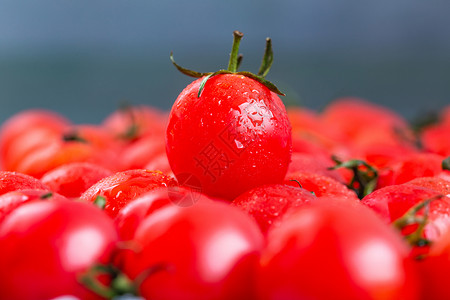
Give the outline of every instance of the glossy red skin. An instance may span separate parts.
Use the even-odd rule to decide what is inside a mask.
[[[431,246],[430,251],[425,259],[416,261],[417,265],[419,269],[423,288],[422,289],[422,299],[445,300],[450,298],[450,286],[448,283],[448,271],[450,268],[450,232],[448,232]]]
[[[29,153],[19,162],[15,168],[16,171],[29,174],[35,177],[40,178],[47,172],[64,164],[75,162],[88,162],[97,164],[111,170],[116,170],[118,162],[120,145],[115,140],[111,134],[103,128],[98,126],[85,124],[70,127],[61,134],[48,140],[46,144],[36,149]],[[65,140],[64,136],[68,134],[70,135],[74,134],[85,141],[71,140]]]
[[[20,206],[9,215],[0,226],[0,266],[0,277],[2,298],[11,300],[18,299],[49,299],[62,295],[72,294],[82,299],[99,299],[79,283],[78,277],[89,268],[98,263],[108,263],[118,240],[117,234],[112,220],[96,207],[88,203],[69,201],[38,201],[28,203]]]
[[[442,195],[446,195],[450,197],[450,181],[440,177],[434,176],[436,177],[422,177],[416,178],[406,183],[408,184],[422,187],[431,189],[436,191],[442,194]]]
[[[160,171],[167,175],[172,176],[174,176],[168,160],[167,158],[167,154],[164,152],[165,153],[161,153],[152,159],[145,165],[145,169],[151,170]]]
[[[165,154],[165,139],[163,134],[158,135],[148,135],[130,143],[125,147],[121,153],[120,168],[121,170],[136,169],[141,169],[146,167],[147,163],[156,157],[161,154]]]
[[[77,198],[89,188],[100,180],[113,174],[110,170],[95,164],[82,162],[75,162],[62,165],[46,173],[42,176],[41,181],[53,191],[69,198]]]
[[[165,128],[167,124],[167,117],[166,113],[154,107],[143,105],[136,106],[131,106],[124,109],[119,109],[113,112],[104,119],[101,126],[113,133],[115,137],[122,139],[126,142],[128,137],[128,142],[131,142],[136,139],[146,136],[151,136],[155,135],[159,136],[164,135]],[[135,127],[136,131],[134,136],[127,136],[131,127]]]
[[[0,195],[8,192],[17,190],[26,189],[41,189],[48,190],[48,187],[38,179],[26,174],[23,174],[18,172],[4,171],[0,171]]]
[[[22,153],[27,149],[32,148],[37,144],[44,142],[46,140],[39,139],[31,140],[28,134],[30,130],[35,130],[37,129],[48,132],[59,132],[71,124],[71,122],[63,116],[53,111],[41,109],[29,109],[17,113],[4,122],[1,126],[0,131],[0,166],[5,168],[5,163],[7,164],[11,159],[15,158],[19,155],[18,151]],[[19,139],[21,141],[19,146],[17,143]]]
[[[210,199],[203,195],[196,193],[189,189],[184,187],[173,187],[169,188],[157,188],[142,195],[129,203],[120,210],[115,219],[115,223],[118,229],[119,235],[122,240],[132,240],[135,232],[140,223],[148,216],[160,209],[169,205],[178,205],[182,207],[194,205],[199,201],[210,201]],[[180,199],[185,201],[182,203],[179,202]]]
[[[231,205],[235,206],[249,214],[255,219],[261,230],[265,235],[272,226],[277,225],[282,218],[290,209],[308,204],[315,201],[316,197],[308,191],[297,186],[293,186],[282,184],[277,184],[273,185],[265,185],[257,187],[246,192],[234,199]]]
[[[334,163],[330,156],[326,157],[319,155],[308,154],[295,152],[292,155],[291,162],[287,172],[286,177],[289,177],[294,174],[298,172],[306,172],[330,177],[340,182],[344,182],[344,179],[341,173],[337,170],[331,170],[328,168],[335,166],[335,161]]]
[[[421,152],[408,155],[393,163],[388,167],[391,171],[381,175],[380,176],[384,175],[384,178],[380,178],[385,185],[393,185],[405,183],[415,178],[437,176],[442,172],[442,161],[446,158],[440,155],[432,153]],[[383,187],[381,184],[379,187]]]
[[[380,299],[418,299],[418,284],[417,275],[408,257],[409,249],[400,236],[384,224],[368,209],[362,206],[332,205],[324,202],[303,207],[288,215],[278,227],[274,227],[269,233],[267,245],[261,256],[261,269],[258,273],[258,282],[259,300],[277,299],[340,299],[345,300]]]
[[[320,197],[338,197],[348,199],[348,201],[359,201],[359,200],[355,192],[342,183],[336,180],[329,176],[324,176],[324,175],[306,172],[295,172],[286,176],[285,183],[292,186],[298,186],[297,180],[303,188],[308,191],[314,193],[315,196]]]
[[[0,195],[0,224],[4,218],[15,209],[21,205],[28,202],[36,200],[47,201],[69,201],[66,197],[49,190],[24,189],[24,190],[13,191]]]
[[[117,216],[118,212],[127,204],[143,194],[154,189],[162,187],[177,186],[175,179],[158,171],[151,171],[143,169],[135,169],[133,170],[121,171],[102,179],[93,185],[80,196],[80,199],[89,202],[94,202],[98,196],[103,196],[107,200],[104,208],[104,212],[113,218]]]
[[[450,156],[450,139],[448,138],[450,135],[450,121],[449,124],[439,124],[425,128],[420,135],[421,142],[425,150],[434,153],[447,157]]]
[[[265,184],[280,183],[284,179],[290,159],[292,143],[291,128],[284,105],[279,97],[257,81],[244,76],[232,74],[223,74],[209,78],[199,98],[197,96],[202,77],[186,87],[179,95],[172,108],[166,133],[166,149],[169,162],[174,174],[178,178],[180,174],[190,174],[199,179],[204,193],[211,196],[231,200],[243,192],[257,186]]]
[[[412,131],[409,126],[407,121],[398,114],[382,106],[369,102],[364,99],[352,97],[343,97],[335,100],[326,107],[321,116],[323,126],[330,126],[341,132],[350,142],[350,146],[359,147],[379,144],[392,145],[411,145],[414,136]]]
[[[347,137],[339,130],[333,126],[330,126],[322,121],[319,113],[304,108],[294,107],[288,107],[287,112],[292,125],[293,139],[293,150],[303,152],[305,151],[301,148],[296,146],[295,142],[306,141],[313,145],[308,145],[312,148],[315,144],[317,150],[322,153],[325,149],[329,153],[334,152],[344,144],[345,146],[348,142]],[[315,154],[317,154],[316,150]]]
[[[263,246],[263,237],[253,219],[238,209],[233,207],[227,203],[210,201],[199,203],[193,206],[185,208],[172,205],[161,209],[146,218],[137,229],[134,240],[140,247],[141,251],[135,252],[129,252],[124,268],[126,274],[134,278],[150,267],[163,263],[167,263],[167,268],[148,276],[143,282],[139,289],[140,295],[146,299],[196,300],[209,299],[213,300],[226,299],[253,299],[253,279],[261,250]]]
[[[441,195],[441,193],[428,188],[406,184],[393,185],[381,188],[364,197],[361,202],[376,212],[386,223],[390,223],[401,217],[411,208],[422,201]],[[450,198],[445,197],[432,201],[429,207],[428,222],[424,229],[424,236],[431,241],[435,241],[450,228]],[[408,227],[402,232],[405,234],[409,233],[417,227]]]

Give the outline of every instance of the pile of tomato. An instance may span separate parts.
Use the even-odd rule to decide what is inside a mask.
[[[17,113],[2,124],[0,130],[0,299],[108,299],[132,296],[148,299],[404,299],[449,299],[450,242],[450,106],[443,108],[432,122],[414,126],[392,110],[358,98],[338,98],[321,111],[298,107],[285,107],[275,86],[264,79],[271,62],[265,59],[258,75],[238,71],[238,58],[232,53],[229,68],[215,73],[197,73],[177,67],[197,79],[182,91],[169,113],[146,105],[122,107],[97,124],[75,124],[55,111],[32,109]]]

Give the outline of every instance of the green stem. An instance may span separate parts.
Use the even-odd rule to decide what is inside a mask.
[[[228,68],[227,70],[231,72],[237,72],[238,67],[238,63],[239,51],[240,42],[244,34],[240,32],[236,30],[236,31],[233,32],[233,36],[234,36],[232,48],[229,61]]]
[[[270,38],[266,38],[266,46],[264,54],[260,68],[257,75],[262,77],[264,78],[268,73],[270,69],[273,62],[273,53],[271,40]]]
[[[450,156],[448,157],[442,161],[442,165],[441,165],[443,170],[450,170]]]

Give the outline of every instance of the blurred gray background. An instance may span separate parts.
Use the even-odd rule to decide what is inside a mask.
[[[99,123],[122,102],[137,104],[144,103],[168,110],[179,93],[192,79],[181,74],[170,64],[169,53],[173,50],[175,59],[180,65],[200,71],[214,71],[227,66],[233,30],[240,30],[245,34],[240,47],[245,59],[240,70],[257,71],[262,57],[266,36],[272,37],[276,59],[267,79],[277,84],[287,95],[284,102],[319,110],[338,96],[358,96],[391,108],[410,119],[425,112],[435,111],[450,103],[450,1],[396,0],[361,1],[351,0],[230,0],[226,1],[76,0],[0,0],[0,122],[21,110],[37,106],[58,111],[77,123]]]

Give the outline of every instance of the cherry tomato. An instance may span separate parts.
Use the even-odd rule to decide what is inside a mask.
[[[361,202],[373,210],[388,224],[395,221],[403,216],[410,209],[423,201],[437,197],[441,194],[435,190],[406,183],[407,184],[393,185],[381,188],[364,197]],[[450,202],[448,197],[442,197],[431,202],[429,206],[428,220],[423,232],[425,238],[431,241],[435,241],[450,228]],[[411,233],[418,227],[416,226],[406,226],[403,231],[405,235]],[[419,215],[423,215],[423,212],[419,212]]]
[[[357,194],[352,190],[342,183],[336,180],[329,176],[324,175],[315,173],[303,172],[300,171],[289,174],[286,177],[285,183],[290,185],[295,186],[299,184],[305,189],[313,193],[318,197],[339,197],[346,198],[350,201],[359,201]]]
[[[281,183],[284,178],[291,158],[292,144],[292,130],[286,110],[283,103],[276,93],[281,94],[275,86],[263,78],[272,63],[264,64],[272,49],[270,39],[267,40],[266,54],[260,70],[264,69],[260,76],[245,72],[237,72],[239,42],[243,34],[235,30],[233,47],[228,70],[207,75],[197,74],[199,78],[190,84],[180,93],[171,109],[166,134],[166,149],[168,160],[173,172],[178,179],[190,176],[197,178],[204,193],[213,197],[231,200],[245,191],[260,185]],[[178,69],[191,76],[196,72],[185,70],[174,63]]]
[[[250,188],[269,183],[281,183],[286,173],[291,153],[291,130],[284,106],[278,96],[260,83],[250,78],[240,75],[224,74],[211,77],[207,82],[199,99],[197,95],[201,79],[195,81],[186,88],[177,99],[172,109],[167,130],[167,155],[175,177],[187,173],[192,174],[200,180],[203,191],[208,195],[231,199]]]
[[[268,229],[277,224],[287,211],[292,208],[302,206],[308,203],[315,201],[316,197],[308,191],[298,186],[292,186],[280,184],[275,184],[273,185],[265,185],[254,188],[242,194],[232,201],[232,205],[246,212],[254,218],[258,224],[262,232],[266,233]]]
[[[100,263],[105,264],[109,262],[118,240],[117,234],[112,220],[94,205],[87,203],[68,201],[39,201],[23,204],[8,215],[0,226],[0,282],[1,298],[10,300],[19,299],[49,299],[62,295],[70,294],[83,299],[97,299],[99,298],[83,286],[79,281],[84,272],[95,265]]]
[[[106,202],[105,204],[104,211],[110,216],[114,218],[121,209],[127,204],[143,194],[154,189],[162,187],[168,187],[177,185],[176,181],[171,177],[157,171],[151,171],[143,169],[136,169],[132,170],[122,171],[102,179],[93,185],[83,193],[80,197],[82,200],[90,202],[95,202],[98,196],[104,197]]]
[[[132,240],[133,237],[136,230],[139,225],[145,218],[159,209],[169,205],[177,205],[183,207],[194,205],[199,201],[208,201],[210,199],[203,195],[187,188],[179,186],[181,187],[157,188],[145,193],[129,203],[120,210],[115,219],[115,223],[117,227],[122,240]]]
[[[427,256],[422,259],[417,261],[417,265],[419,269],[422,283],[423,282],[422,299],[444,300],[450,298],[450,286],[448,283],[448,271],[450,268],[450,231],[446,232],[439,240],[433,243]]]
[[[173,205],[167,206],[156,211],[145,219],[137,229],[134,240],[140,250],[135,252],[130,251],[123,266],[124,271],[130,278],[139,280],[141,284],[139,289],[140,295],[146,299],[186,299],[193,299],[197,300],[208,299],[253,299],[253,280],[260,252],[263,245],[263,237],[253,219],[243,212],[227,203],[207,201],[185,208]],[[162,265],[161,269],[153,273],[147,273],[154,268]]]
[[[0,222],[10,213],[15,209],[21,205],[28,202],[36,200],[47,201],[65,201],[69,199],[61,195],[48,190],[25,189],[23,190],[13,191],[0,195]]]
[[[76,162],[88,162],[97,164],[111,170],[117,169],[120,146],[109,132],[100,126],[88,125],[77,125],[69,128],[59,135],[48,140],[46,144],[42,145],[30,152],[20,160],[14,168],[14,170],[40,178],[47,172],[57,167],[67,163]]]
[[[0,195],[8,192],[23,189],[41,189],[48,190],[49,188],[41,181],[29,175],[16,172],[4,171],[0,171]]]
[[[63,116],[53,111],[40,109],[28,109],[20,112],[12,116],[1,125],[0,132],[0,163],[1,167],[7,170],[13,170],[10,166],[11,162],[19,160],[23,157],[23,154],[39,146],[43,145],[48,142],[46,137],[59,134],[72,123]]]
[[[418,281],[413,264],[409,257],[409,249],[399,234],[379,220],[377,216],[367,208],[362,206],[337,205],[321,202],[298,208],[290,214],[276,227],[269,231],[267,246],[263,251],[261,258],[261,269],[258,273],[257,285],[260,299],[343,299],[347,300],[376,299],[418,299]]]
[[[42,176],[41,181],[49,187],[53,191],[70,198],[77,198],[89,188],[100,180],[113,174],[113,172],[96,164],[84,162],[75,162],[73,163],[67,163],[49,171]]]

